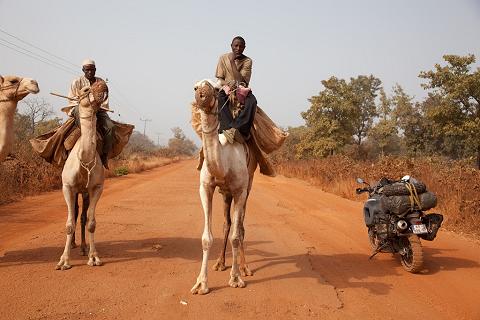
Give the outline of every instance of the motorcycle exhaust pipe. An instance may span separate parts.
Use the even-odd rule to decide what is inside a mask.
[[[403,231],[407,230],[408,226],[407,222],[404,220],[399,220],[397,223],[397,229],[401,231]]]

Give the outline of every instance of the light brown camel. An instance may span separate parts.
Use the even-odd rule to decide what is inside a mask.
[[[65,163],[62,173],[63,192],[68,208],[68,215],[66,225],[66,242],[64,251],[55,269],[65,270],[71,268],[69,262],[72,239],[76,224],[75,211],[76,197],[78,193],[83,193],[88,192],[90,202],[87,211],[87,219],[86,223],[89,237],[89,242],[88,265],[93,266],[100,266],[102,263],[95,248],[94,235],[96,225],[95,214],[95,208],[103,190],[104,178],[104,171],[100,157],[97,151],[96,120],[97,122],[96,113],[99,109],[102,102],[107,97],[108,89],[104,81],[97,81],[90,87],[86,87],[81,90],[81,95],[79,98],[79,112],[81,135],[69,155]],[[86,246],[82,235],[82,249]]]
[[[217,186],[221,189],[224,197],[225,214],[224,235],[224,246],[221,254],[214,268],[225,270],[225,253],[226,239],[229,233],[231,220],[234,223],[230,237],[233,257],[229,283],[230,287],[244,287],[245,283],[240,276],[241,272],[246,275],[252,275],[245,262],[244,251],[244,219],[247,199],[252,185],[253,177],[257,164],[256,158],[247,145],[237,143],[231,144],[219,139],[224,137],[218,134],[219,123],[218,116],[219,107],[216,97],[216,90],[209,81],[204,80],[195,85],[195,95],[196,105],[201,113],[201,119],[203,150],[205,157],[205,161],[200,173],[200,186],[199,191],[204,213],[205,223],[202,238],[203,259],[200,272],[195,284],[190,291],[194,294],[205,294],[209,292],[207,281],[207,267],[209,252],[213,242],[213,237],[211,229],[212,217],[212,202],[214,191]],[[233,219],[230,219],[230,207],[233,198]],[[240,263],[237,259],[240,253]]]
[[[13,135],[14,129],[13,127],[14,117],[18,102],[31,93],[35,94],[39,92],[39,88],[38,84],[35,80],[28,78],[23,78],[15,76],[6,76],[4,77],[0,76],[0,162],[4,160],[11,150],[11,147],[13,143]]]

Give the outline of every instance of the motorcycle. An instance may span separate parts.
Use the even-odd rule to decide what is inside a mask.
[[[436,213],[425,214],[425,210],[430,209],[436,206],[436,196],[432,193],[427,191],[425,185],[412,178],[406,176],[398,181],[382,178],[376,185],[372,186],[359,177],[356,182],[366,187],[356,189],[356,194],[368,193],[368,199],[364,204],[363,210],[365,223],[368,229],[369,241],[373,252],[369,259],[373,258],[377,253],[400,253],[401,263],[406,271],[414,273],[421,271],[423,264],[423,251],[420,239],[430,241],[434,240],[443,220],[443,215]]]

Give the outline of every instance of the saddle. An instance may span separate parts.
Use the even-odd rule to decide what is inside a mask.
[[[48,132],[30,140],[33,150],[48,162],[62,167],[68,157],[69,152],[74,146],[77,141],[80,137],[80,128],[75,125],[75,119],[71,116],[64,124]],[[112,120],[115,126],[113,130],[114,141],[112,149],[107,157],[110,159],[119,155],[129,140],[134,128],[133,125],[121,123]],[[102,145],[102,136],[97,132],[97,151],[101,151]]]
[[[269,176],[275,176],[275,171],[272,165],[268,159],[267,153],[268,154],[280,148],[288,135],[288,133],[279,128],[266,114],[258,105],[257,108],[253,124],[250,133],[251,137],[246,143],[254,155],[260,168],[260,173]],[[194,130],[200,138],[202,138],[201,117],[200,112],[195,105],[195,102],[191,102],[191,123]],[[197,168],[198,170],[202,169],[204,157],[202,147],[199,153],[199,160]],[[233,104],[237,106],[232,109],[231,110],[234,116],[240,111],[241,105],[237,104]]]

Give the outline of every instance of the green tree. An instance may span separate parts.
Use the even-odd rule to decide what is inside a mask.
[[[298,127],[289,127],[287,130],[289,134],[287,138],[279,150],[278,150],[271,155],[274,161],[281,161],[292,160],[302,158],[298,150],[298,147],[300,143],[304,138],[306,131],[307,130],[305,126],[300,126]]]
[[[383,157],[388,149],[392,151],[398,149],[393,145],[398,142],[397,131],[397,127],[395,121],[392,117],[392,101],[388,98],[386,94],[382,87],[380,90],[380,102],[377,107],[378,123],[369,130],[368,137],[371,147],[374,147],[374,143],[378,148],[382,157]]]
[[[372,75],[368,76],[361,75],[356,78],[351,78],[350,80],[348,94],[350,95],[349,99],[353,105],[354,113],[352,116],[353,126],[353,133],[355,142],[360,149],[363,140],[367,135],[372,126],[374,118],[377,116],[377,108],[375,103],[375,99],[377,96],[377,91],[380,90],[381,82],[380,80]]]
[[[303,158],[328,156],[338,152],[346,145],[353,142],[357,145],[357,151],[360,151],[360,147],[372,126],[373,120],[377,113],[375,99],[380,88],[381,81],[373,76],[365,76],[361,75],[356,78],[350,78],[350,82],[334,77],[322,81],[324,88],[319,94],[308,99],[311,104],[309,109],[301,114],[305,120],[307,129],[302,140],[298,146],[298,155]]]
[[[447,63],[444,67],[436,63],[433,70],[420,72],[419,77],[427,80],[427,83],[422,85],[426,90],[430,90],[430,97],[434,97],[439,103],[430,109],[434,119],[443,121],[444,127],[438,130],[441,130],[443,138],[463,139],[466,154],[476,155],[476,167],[480,169],[480,139],[478,139],[480,132],[480,67],[473,71],[471,69],[476,60],[474,54],[465,56],[451,55],[444,55],[443,58]],[[436,108],[443,108],[443,110],[432,110]]]
[[[305,121],[307,129],[305,133],[304,138],[298,145],[298,153],[301,158],[316,157],[322,157],[332,155],[352,140],[353,127],[352,116],[355,111],[351,100],[350,89],[345,80],[332,77],[327,80],[322,81],[324,88],[318,95],[310,98],[309,101],[311,105],[309,109],[301,114]]]
[[[393,95],[391,99],[393,107],[393,111],[392,112],[397,125],[402,134],[407,153],[411,155],[415,155],[419,152],[424,150],[425,133],[424,118],[419,104],[415,104],[412,97],[407,94],[399,84],[396,84],[393,89]]]

